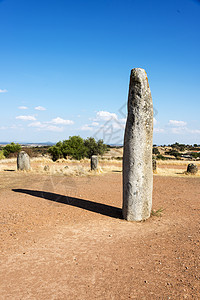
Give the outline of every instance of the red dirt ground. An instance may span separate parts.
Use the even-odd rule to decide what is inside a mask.
[[[157,210],[161,207],[165,209],[161,217],[154,216],[144,222],[128,222],[121,219],[122,191],[122,174],[117,172],[98,176],[80,177],[55,176],[12,172],[0,172],[0,181],[0,299],[130,299],[200,299],[200,278],[199,257],[200,231],[199,222],[200,178],[186,178],[154,176],[153,209]]]

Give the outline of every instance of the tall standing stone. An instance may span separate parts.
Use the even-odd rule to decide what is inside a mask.
[[[152,201],[153,178],[152,163],[153,126],[153,104],[147,76],[145,70],[138,68],[131,70],[129,89],[128,104],[128,115],[126,125],[124,140],[123,171],[123,218],[129,221],[139,221],[147,219],[151,215]]]
[[[92,155],[91,158],[91,170],[97,170],[98,168],[98,156],[94,155]]]
[[[24,151],[20,151],[17,158],[17,169],[19,170],[23,170],[21,171],[25,170],[27,171],[31,169],[30,164],[30,159],[28,154]]]

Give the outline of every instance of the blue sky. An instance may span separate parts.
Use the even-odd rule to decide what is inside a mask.
[[[154,134],[154,144],[169,144],[177,141],[181,143],[200,144],[200,96],[199,92],[200,82],[200,1],[189,0],[153,1],[141,0],[92,0],[78,1],[58,0],[2,0],[0,4],[0,97],[1,104],[0,119],[0,141],[35,142],[57,141],[67,139],[70,135],[93,136],[98,139],[104,137],[106,143],[120,143],[123,139],[130,70],[136,67],[144,68],[148,75],[155,111]]]

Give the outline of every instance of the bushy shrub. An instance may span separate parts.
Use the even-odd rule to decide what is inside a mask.
[[[160,151],[157,149],[159,148],[153,147],[153,154],[158,155],[160,154]]]
[[[180,154],[177,150],[171,149],[173,150],[170,150],[166,152],[165,153],[165,154],[169,154],[171,156],[175,156],[173,157],[177,158],[181,156],[181,152]]]
[[[86,148],[86,156],[87,158],[91,158],[92,155],[103,155],[107,149],[107,145],[104,144],[102,139],[101,139],[96,142],[97,141],[93,138],[91,137],[84,140],[84,144]]]
[[[48,152],[49,152],[52,157],[52,160],[55,161],[62,157],[63,157],[61,149],[58,145],[57,147],[57,144],[49,148]]]
[[[63,142],[59,142],[60,148],[64,158],[68,157],[69,156],[75,159],[79,160],[87,156],[87,150],[84,144],[84,140],[79,136],[70,136],[68,140],[64,140]]]
[[[196,159],[199,158],[200,158],[200,153],[196,152],[192,152],[191,155],[192,157]]]
[[[96,141],[95,139],[91,137],[84,140],[79,136],[70,136],[68,140],[64,140],[63,142],[59,141],[55,146],[50,147],[48,152],[51,154],[53,160],[55,161],[60,158],[65,157],[63,158],[71,157],[71,158],[79,160],[85,158],[85,157],[89,158],[93,155],[103,155],[107,149],[107,147],[103,142],[103,140]]]
[[[7,145],[4,147],[3,148],[3,154],[5,157],[16,156],[19,151],[21,150],[21,146],[18,144],[16,144],[12,142],[12,143]]]
[[[4,153],[3,155],[3,150],[1,150],[0,153],[0,160],[5,158]]]
[[[158,159],[165,160],[167,159],[163,156],[163,155],[159,154],[159,156],[158,154],[156,158]]]

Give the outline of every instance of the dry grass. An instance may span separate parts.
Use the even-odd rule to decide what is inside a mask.
[[[191,163],[193,163],[197,165],[198,166],[200,166],[200,161],[191,161],[175,160],[157,160],[157,164],[158,166],[161,165],[175,165],[186,166]]]
[[[157,173],[156,171],[155,175],[160,176],[165,176],[180,177],[184,177],[189,176],[187,177],[192,177],[197,178],[195,177],[200,177],[200,170],[196,175],[188,174],[187,172],[180,169],[170,168],[157,168]]]
[[[90,171],[90,159],[85,159],[80,161],[67,159],[59,159],[58,161],[54,162],[47,157],[37,157],[31,159],[31,173],[40,174],[58,175],[69,176],[88,176],[99,175],[104,173],[115,172],[122,172],[122,161],[116,160],[99,159],[99,167],[97,171]],[[158,165],[157,170],[154,174],[157,176],[162,176],[185,177],[187,176],[192,177],[200,177],[200,171],[195,175],[190,175],[186,173],[186,166],[192,161],[180,161],[175,160],[171,161],[158,161]],[[0,161],[0,172],[9,171],[17,171],[16,157],[9,159],[4,159]],[[178,168],[178,166],[185,166],[185,170]],[[197,164],[200,169],[200,162],[193,162]],[[168,166],[165,169],[164,165]]]

